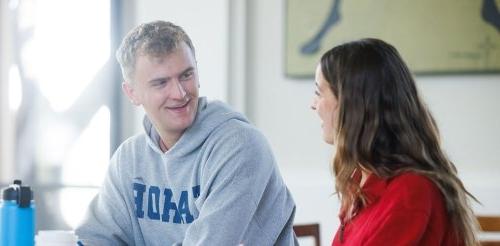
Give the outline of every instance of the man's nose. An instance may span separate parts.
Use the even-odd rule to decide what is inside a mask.
[[[172,91],[171,97],[175,99],[183,99],[186,95],[187,94],[186,91],[181,82],[177,81],[174,81]]]

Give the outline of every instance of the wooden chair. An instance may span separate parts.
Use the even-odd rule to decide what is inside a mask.
[[[495,232],[500,233],[500,216],[476,216],[477,219],[479,223],[481,231],[486,232]],[[484,246],[500,246],[500,239],[498,240],[480,240],[481,245]]]
[[[294,224],[293,229],[297,237],[313,237],[315,241],[315,246],[320,246],[320,231],[319,224],[304,224],[302,225],[295,225]]]

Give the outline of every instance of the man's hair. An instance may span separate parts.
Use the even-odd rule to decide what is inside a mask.
[[[334,47],[323,55],[320,62],[321,70],[339,104],[339,110],[335,135],[336,153],[332,165],[335,175],[336,188],[341,200],[343,208],[352,208],[358,200],[365,204],[364,196],[358,192],[362,188],[352,178],[353,173],[360,168],[364,168],[383,178],[389,178],[408,171],[422,174],[432,180],[442,192],[451,223],[455,228],[455,235],[463,241],[465,245],[472,245],[476,243],[475,230],[476,222],[467,198],[468,195],[474,198],[464,187],[457,175],[455,166],[448,158],[442,149],[438,128],[431,114],[419,96],[413,76],[398,52],[392,45],[377,39],[363,39]]]
[[[154,57],[159,57],[168,54],[178,48],[184,42],[191,50],[194,57],[195,53],[195,50],[191,40],[182,28],[170,22],[162,21],[156,21],[142,24],[131,30],[122,41],[116,53],[116,57],[121,67],[123,77],[127,82],[132,82],[136,61],[138,56],[143,55]]]

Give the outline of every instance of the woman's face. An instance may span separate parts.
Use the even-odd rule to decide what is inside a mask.
[[[336,135],[337,125],[336,121],[338,116],[338,101],[330,88],[328,81],[324,77],[319,64],[316,69],[315,78],[316,84],[316,88],[314,100],[311,108],[316,111],[321,121],[321,125],[323,132],[323,137],[324,141],[330,144],[334,144],[334,136]]]

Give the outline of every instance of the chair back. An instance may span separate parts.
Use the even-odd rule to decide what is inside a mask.
[[[477,219],[481,230],[483,232],[495,232],[500,233],[500,216],[476,216]],[[500,237],[499,235],[499,239],[494,240],[492,239],[484,239],[480,240],[481,245],[484,246],[500,246]]]
[[[315,241],[315,246],[320,246],[320,231],[319,224],[315,223],[317,224],[309,224],[295,225],[294,224],[293,229],[297,237],[313,237]]]

